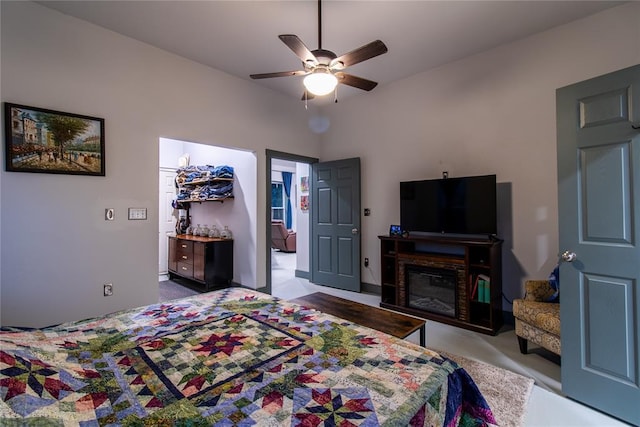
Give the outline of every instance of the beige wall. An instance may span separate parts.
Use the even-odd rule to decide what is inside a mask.
[[[264,170],[266,148],[316,157],[319,137],[308,129],[307,122],[313,111],[300,108],[300,102],[247,82],[30,2],[1,2],[1,94],[4,101],[105,118],[106,127],[106,177],[95,177],[1,172],[0,280],[1,320],[2,325],[41,326],[93,316],[157,301],[158,239],[158,139],[163,137],[255,151],[257,160],[257,202],[253,202],[252,218],[265,218]],[[254,238],[234,250],[256,253],[258,267],[252,279],[243,279],[243,285],[254,287],[265,280],[265,223],[254,221]],[[148,221],[126,221],[127,207],[148,207]],[[114,283],[114,296],[102,297],[102,284]],[[116,208],[116,221],[104,221],[106,207]]]
[[[379,243],[376,235],[388,233],[389,225],[399,223],[399,181],[438,178],[447,170],[450,176],[496,174],[499,185],[499,236],[505,240],[503,255],[503,288],[508,299],[522,296],[523,278],[546,278],[555,264],[558,251],[555,91],[559,87],[640,63],[640,3],[636,2],[611,9],[593,16],[376,89],[365,96],[344,100],[325,111],[331,118],[331,128],[323,138],[321,156],[323,160],[360,156],[362,160],[362,207],[371,209],[371,216],[362,218],[362,257],[370,257],[370,268],[363,268],[362,281],[380,285]],[[504,309],[511,310],[510,304],[504,303]]]

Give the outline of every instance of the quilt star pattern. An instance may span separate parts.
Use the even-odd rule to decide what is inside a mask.
[[[5,328],[0,331],[0,425],[105,426],[385,426],[472,426],[494,425],[496,419],[470,376],[454,362],[432,351],[368,328],[258,292],[241,288],[230,288],[169,302],[142,307],[92,319],[36,330]]]

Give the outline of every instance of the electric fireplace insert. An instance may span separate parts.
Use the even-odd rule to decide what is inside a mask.
[[[405,280],[407,291],[407,306],[413,308],[446,316],[456,318],[457,314],[456,308],[457,294],[457,278],[456,271],[452,269],[437,268],[415,265],[406,265]]]

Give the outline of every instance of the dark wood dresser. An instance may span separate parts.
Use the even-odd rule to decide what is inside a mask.
[[[211,287],[228,286],[233,278],[233,240],[229,239],[202,237],[187,235],[169,236],[169,250],[168,263],[169,277],[178,276],[205,285],[206,291]]]

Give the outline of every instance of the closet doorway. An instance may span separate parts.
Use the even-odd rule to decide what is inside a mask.
[[[233,234],[234,247],[233,282],[240,284],[252,284],[257,282],[257,234],[255,213],[257,205],[257,160],[255,152],[246,150],[166,138],[159,138],[159,171],[161,179],[159,202],[164,205],[159,208],[164,214],[160,215],[158,228],[159,260],[159,281],[166,281],[166,260],[168,249],[168,233],[173,234],[169,224],[174,223],[174,231],[179,211],[171,206],[171,202],[176,198],[175,172],[171,181],[169,172],[178,170],[180,159],[187,157],[189,166],[208,165],[215,166],[226,165],[234,168],[233,198],[220,202],[216,201],[192,202],[188,211],[192,226],[199,224],[210,226],[215,225],[220,231],[227,225]]]

